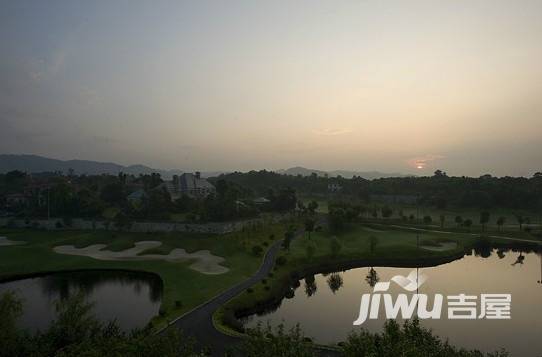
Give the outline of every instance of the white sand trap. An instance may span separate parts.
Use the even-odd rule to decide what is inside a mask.
[[[16,241],[10,240],[5,237],[0,237],[0,246],[9,246],[25,244],[27,242],[20,241]]]
[[[188,267],[204,274],[211,274],[213,275],[226,273],[229,269],[219,264],[226,260],[221,257],[213,255],[207,250],[200,250],[193,253],[187,253],[184,249],[176,248],[166,255],[156,254],[149,254],[137,255],[146,250],[158,247],[163,244],[158,241],[141,241],[135,243],[135,247],[130,248],[122,251],[115,252],[107,250],[102,250],[107,246],[104,244],[97,244],[88,246],[84,248],[76,248],[72,245],[57,246],[52,249],[57,253],[62,254],[84,256],[93,258],[98,260],[117,261],[133,261],[156,260],[162,260],[170,262],[182,262],[190,260],[196,260]]]
[[[457,243],[455,242],[442,242],[438,244],[440,245],[439,246],[435,246],[421,245],[420,247],[427,250],[434,251],[444,251],[451,250],[457,248]]]

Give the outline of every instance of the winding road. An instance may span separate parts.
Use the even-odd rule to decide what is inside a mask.
[[[199,306],[179,317],[168,325],[162,332],[169,328],[177,328],[183,331],[185,335],[194,337],[198,348],[209,348],[212,356],[222,357],[228,348],[237,345],[242,341],[241,337],[230,336],[222,333],[215,328],[212,321],[212,316],[217,309],[231,299],[240,294],[267,276],[271,271],[274,265],[275,258],[280,249],[282,241],[276,241],[268,250],[258,271],[250,278],[232,287]],[[338,352],[323,350],[318,350],[318,354],[322,356],[336,356]],[[520,239],[507,237],[495,236],[494,238],[504,239],[514,241],[525,241],[535,243],[537,242]],[[301,230],[295,237],[302,235],[305,231]],[[401,228],[412,229],[411,227],[397,226],[397,228]],[[434,231],[440,233],[453,233],[442,231]],[[414,228],[414,230],[420,230],[431,231],[424,229]]]
[[[258,271],[250,278],[232,287],[215,297],[178,318],[171,323],[168,328],[174,327],[182,330],[186,335],[195,337],[198,347],[209,347],[212,356],[223,356],[226,348],[241,343],[241,337],[235,337],[224,334],[215,329],[212,320],[212,316],[215,311],[229,300],[241,293],[267,276],[273,267],[275,258],[280,249],[281,241],[277,241],[268,250]]]
[[[236,337],[227,335],[217,330],[214,326],[212,320],[212,316],[217,309],[231,299],[238,295],[264,278],[266,278],[273,268],[275,259],[281,247],[282,239],[270,246],[265,255],[262,263],[258,271],[248,279],[232,287],[199,306],[179,317],[168,325],[162,332],[169,328],[177,328],[183,331],[185,335],[195,337],[197,348],[209,348],[212,357],[223,357],[225,352],[230,348],[242,342],[242,337]],[[321,356],[337,356],[336,352],[316,347],[315,353]],[[302,229],[295,234],[294,239],[304,234],[304,230]],[[323,224],[324,222],[321,217],[318,223]]]

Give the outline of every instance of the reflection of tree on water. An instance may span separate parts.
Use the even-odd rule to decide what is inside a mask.
[[[49,297],[54,297],[58,295],[60,299],[65,299],[79,291],[83,292],[87,296],[91,294],[100,287],[110,284],[117,284],[123,286],[131,286],[134,290],[135,294],[140,295],[142,290],[145,285],[149,287],[149,299],[153,302],[161,301],[163,288],[161,279],[150,274],[114,271],[89,271],[87,272],[65,273],[53,274],[40,279],[41,287],[42,291]]]
[[[308,297],[310,297],[316,294],[317,290],[317,287],[314,275],[310,275],[306,277],[305,278],[305,292]]]
[[[376,271],[373,267],[370,267],[370,268],[367,275],[366,274],[365,280],[373,289],[377,282],[378,283],[380,279]]]
[[[341,276],[338,272],[337,272],[330,274],[327,280],[328,285],[331,290],[334,294],[343,286],[343,280]]]
[[[291,287],[289,287],[286,292],[285,294],[285,298],[290,299],[291,299],[295,297],[295,289]]]
[[[478,256],[484,258],[489,258],[491,255],[493,248],[489,245],[484,244],[486,243],[480,243],[476,245],[475,244],[474,251],[475,256]]]
[[[525,256],[524,257],[523,252],[520,252],[520,255],[517,257],[515,262],[510,265],[514,266],[518,264],[522,265],[524,264]]]

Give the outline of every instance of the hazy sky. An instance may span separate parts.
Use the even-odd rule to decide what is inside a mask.
[[[78,158],[131,164],[140,163],[159,168],[215,170],[282,168],[298,165],[321,169],[350,169],[429,173],[439,168],[456,175],[479,175],[487,172],[499,175],[530,175],[542,169],[542,1],[455,0],[443,1],[170,1],[0,1],[0,153],[30,153],[65,159]]]

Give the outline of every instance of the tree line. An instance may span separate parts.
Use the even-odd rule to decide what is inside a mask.
[[[218,178],[233,182],[258,193],[264,193],[271,188],[290,188],[301,194],[313,195],[318,194],[330,194],[330,184],[337,184],[341,189],[333,194],[355,197],[365,201],[371,201],[378,197],[385,196],[391,200],[396,196],[407,196],[421,204],[434,206],[441,209],[449,207],[472,208],[485,208],[498,207],[518,209],[542,210],[542,173],[538,172],[529,178],[523,177],[496,177],[489,175],[485,175],[478,177],[452,177],[440,170],[435,171],[434,176],[414,177],[400,177],[382,178],[370,180],[355,176],[351,179],[340,177],[325,177],[314,174],[308,176],[279,174],[271,171],[263,170],[244,173],[236,172],[222,175]]]

